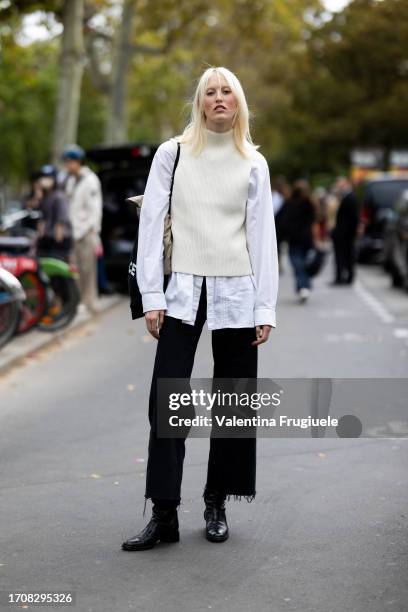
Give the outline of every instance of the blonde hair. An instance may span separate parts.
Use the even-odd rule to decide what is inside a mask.
[[[199,154],[204,146],[206,141],[206,134],[205,130],[206,126],[204,112],[204,98],[208,82],[211,76],[215,73],[224,76],[236,99],[237,103],[237,108],[232,122],[233,136],[237,148],[244,157],[249,157],[249,153],[259,148],[259,145],[255,145],[252,140],[249,129],[249,119],[251,115],[241,83],[234,73],[224,67],[211,67],[205,70],[199,80],[191,103],[192,107],[190,121],[181,135],[175,138],[181,143],[190,143],[193,154]]]

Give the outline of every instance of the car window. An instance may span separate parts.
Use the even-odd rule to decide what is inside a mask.
[[[396,203],[395,208],[396,212],[401,215],[406,215],[408,212],[408,190],[404,190],[399,197]]]
[[[402,192],[408,188],[408,180],[395,180],[389,181],[371,183],[368,187],[365,200],[367,204],[377,207],[392,207]]]

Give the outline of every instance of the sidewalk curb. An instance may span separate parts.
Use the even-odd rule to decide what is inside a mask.
[[[29,355],[43,349],[59,344],[61,340],[68,336],[73,332],[83,327],[88,323],[97,321],[107,312],[127,299],[126,295],[118,294],[114,294],[116,295],[103,298],[99,298],[99,303],[100,311],[93,317],[86,312],[78,314],[69,326],[59,331],[53,332],[43,332],[34,329],[21,336],[16,336],[0,350],[0,378],[22,363]]]

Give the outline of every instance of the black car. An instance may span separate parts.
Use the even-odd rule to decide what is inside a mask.
[[[408,188],[408,178],[398,177],[385,173],[378,177],[364,181],[356,190],[360,205],[360,216],[365,229],[363,235],[357,240],[357,255],[359,263],[365,263],[370,262],[381,263],[385,263],[385,237],[388,225],[394,214],[393,209],[395,204],[402,192]]]
[[[156,145],[138,143],[114,147],[99,146],[86,151],[87,158],[92,164],[101,181],[103,196],[103,213],[101,237],[103,243],[106,271],[109,281],[122,291],[127,291],[127,271],[132,248],[137,231],[138,221],[135,205],[126,201],[128,197],[144,193],[146,183],[153,157],[157,149]]]
[[[391,277],[393,286],[398,287],[402,287],[408,291],[408,183],[407,188],[403,191],[395,203],[393,210],[393,214],[390,218],[387,224],[385,238],[385,268]]]

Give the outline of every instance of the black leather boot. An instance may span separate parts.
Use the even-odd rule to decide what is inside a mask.
[[[179,528],[177,508],[162,509],[153,504],[152,514],[152,518],[142,531],[122,544],[122,549],[128,551],[145,550],[153,548],[157,542],[179,542]]]
[[[225,504],[225,496],[216,492],[206,490],[204,493],[204,499],[206,507],[204,513],[204,517],[206,521],[206,539],[212,542],[222,542],[228,539],[229,533],[226,517]]]

